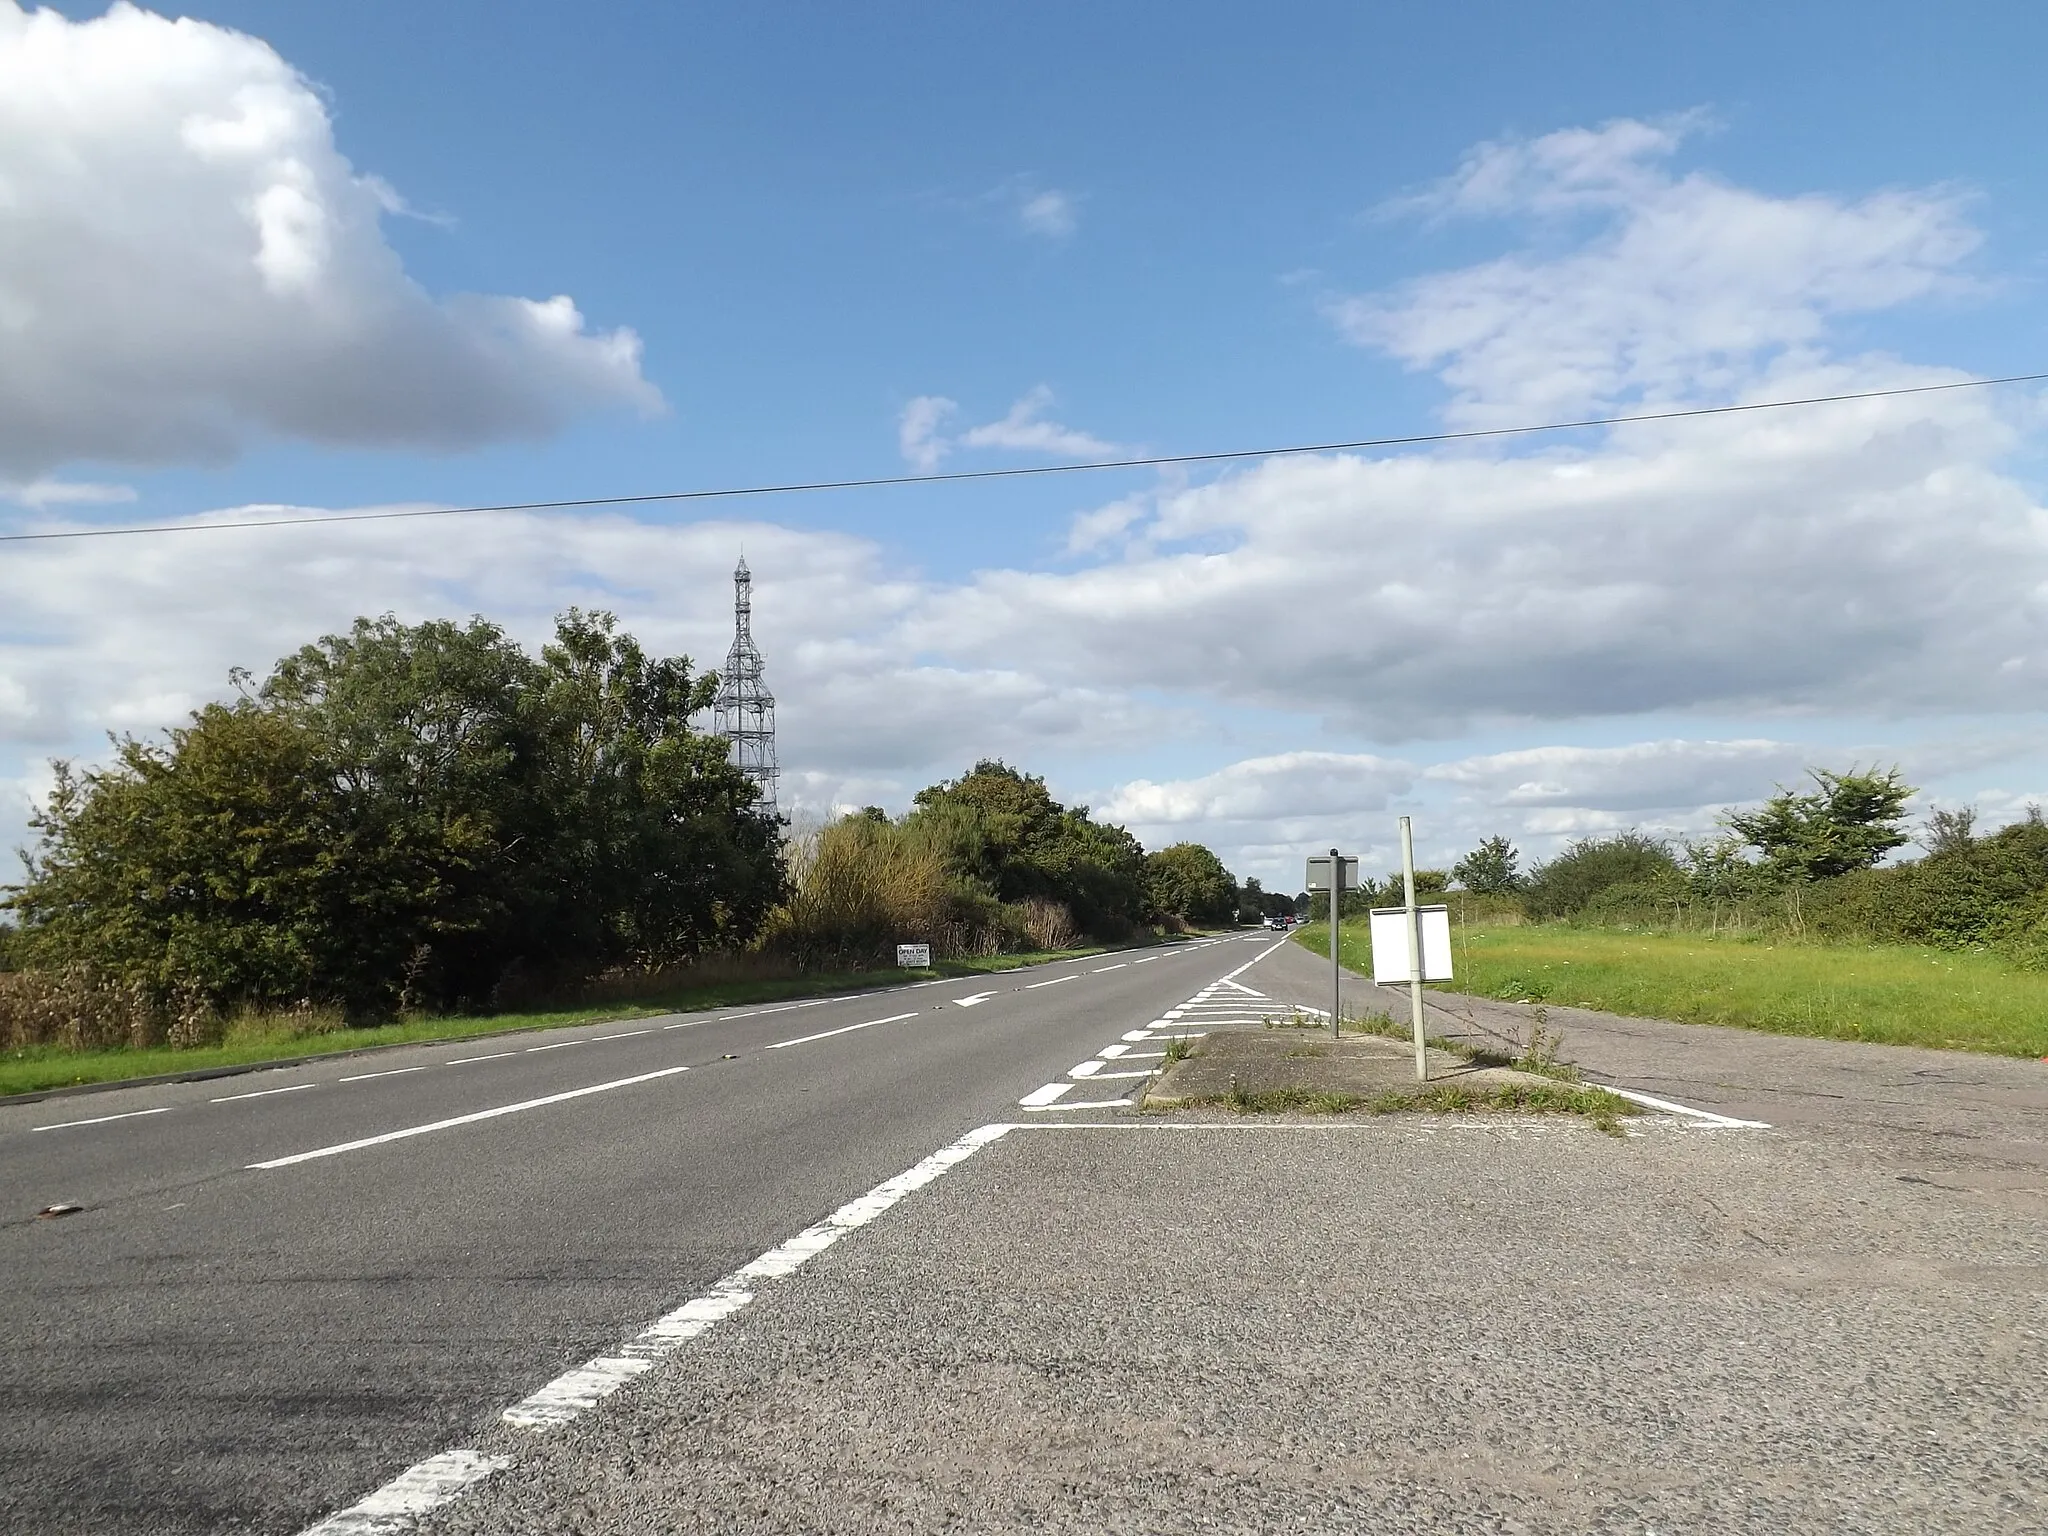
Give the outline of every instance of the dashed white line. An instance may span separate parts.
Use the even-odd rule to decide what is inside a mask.
[[[172,1106],[162,1106],[156,1108],[126,1112],[110,1115],[33,1127],[31,1132],[39,1132],[81,1126],[100,1124],[124,1119],[169,1112]]]
[[[217,1104],[256,1098],[311,1089],[318,1085],[311,1083],[302,1083],[293,1085],[212,1098],[209,1102]]]
[[[855,1024],[794,1039],[768,1044],[764,1049],[775,1050],[803,1044],[876,1026],[918,1017],[915,1012],[900,1014],[881,1019]]]
[[[1100,974],[1117,969],[1126,968],[1127,962],[1120,962],[1113,965],[1097,968],[1092,974]]]
[[[1022,990],[1032,990],[1059,984],[1079,978],[1075,973],[1043,981],[1026,985]]]
[[[585,1044],[586,1040],[578,1039],[533,1046],[525,1048],[525,1053],[533,1053],[570,1047]]]
[[[499,1059],[505,1059],[521,1053],[517,1051],[505,1051],[449,1060],[445,1065],[454,1065]]]
[[[514,1103],[246,1165],[250,1170],[272,1170],[499,1117],[673,1076],[691,1070],[685,1066],[677,1066]]]
[[[424,1065],[382,1070],[376,1072],[340,1077],[337,1081],[342,1083],[362,1081],[394,1075],[399,1075],[426,1070]],[[548,1047],[538,1047],[534,1049],[545,1049]]]
[[[1019,1101],[1020,1105],[1027,1108],[1038,1108],[1048,1105],[1070,1091],[1076,1085],[1070,1082],[1050,1083],[1032,1091]]]

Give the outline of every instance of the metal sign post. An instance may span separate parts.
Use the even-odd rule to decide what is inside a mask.
[[[1341,1037],[1341,919],[1340,915],[1344,870],[1344,861],[1338,849],[1333,847],[1330,851],[1331,874],[1330,887],[1330,947],[1332,962],[1332,982],[1333,986],[1331,1017],[1334,1037]]]
[[[1305,881],[1308,891],[1328,890],[1330,898],[1330,945],[1333,989],[1331,1014],[1333,1034],[1341,1034],[1341,897],[1347,880],[1356,886],[1359,861],[1354,857],[1346,858],[1334,847],[1327,858],[1315,857],[1308,859]]]
[[[1423,993],[1424,969],[1423,929],[1416,898],[1411,819],[1403,815],[1399,820],[1406,923],[1410,951],[1409,990],[1417,1081],[1427,1081]]]

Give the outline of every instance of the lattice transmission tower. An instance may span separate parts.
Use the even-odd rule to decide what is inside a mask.
[[[732,742],[732,760],[760,789],[759,807],[771,815],[776,813],[778,771],[774,735],[774,698],[763,682],[763,661],[751,635],[751,575],[743,555],[734,573],[736,591],[735,632],[714,703],[714,730]]]

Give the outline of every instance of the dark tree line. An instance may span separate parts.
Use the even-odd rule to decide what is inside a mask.
[[[307,998],[373,1017],[403,1005],[442,1007],[484,1002],[511,975],[580,977],[611,966],[664,964],[746,938],[782,894],[778,823],[755,809],[756,789],[728,763],[725,741],[690,729],[715,685],[682,658],[652,658],[607,615],[569,611],[537,658],[491,624],[366,620],[282,659],[257,687],[242,673],[238,701],[207,706],[161,741],[119,740],[111,767],[80,774],[60,764],[55,792],[34,823],[40,839],[8,901],[20,921],[10,947],[17,964],[54,969],[77,967],[157,996],[272,1007]]]

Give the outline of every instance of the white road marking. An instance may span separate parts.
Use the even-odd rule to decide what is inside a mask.
[[[518,1102],[247,1165],[250,1170],[272,1170],[499,1117],[673,1076],[691,1070],[685,1066],[677,1066]]]
[[[579,1039],[534,1046],[525,1048],[525,1053],[531,1053],[547,1051],[579,1045],[587,1042]]]
[[[33,1132],[38,1132],[80,1126],[99,1124],[141,1116],[170,1112],[171,1106],[164,1106],[156,1108],[126,1112],[110,1115],[40,1126],[31,1128]]]
[[[1072,1089],[1075,1085],[1070,1082],[1050,1083],[1032,1091],[1018,1102],[1025,1108],[1038,1108],[1050,1104]]]
[[[1127,963],[1123,962],[1107,966],[1098,968],[1092,973],[1100,974],[1117,969],[1125,968]]]
[[[1153,1076],[1155,1069],[1146,1069],[1141,1071],[1101,1072],[1088,1075],[1091,1080],[1103,1081],[1117,1079],[1139,1079]],[[1070,1105],[1062,1107],[1079,1107]]]
[[[966,1007],[977,1006],[998,995],[996,992],[991,991],[950,1000],[957,1006]]]
[[[1024,1103],[1023,1107],[1032,1112],[1050,1112],[1081,1111],[1119,1107],[1128,1107],[1133,1102],[1129,1097],[1111,1100],[1040,1104]]]
[[[1015,1127],[1005,1124],[984,1125],[884,1183],[717,1282],[708,1293],[667,1314],[611,1353],[570,1371],[502,1414],[507,1423],[540,1430],[567,1422],[689,1340],[748,1304],[761,1282],[784,1279],[812,1257],[885,1212],[896,1203]]]
[[[648,1029],[618,1032],[595,1038],[602,1041],[606,1041],[630,1038],[647,1034],[653,1032]]]
[[[842,1027],[795,1039],[768,1044],[764,1049],[782,1049],[884,1024],[915,1018],[917,1014],[913,1012],[895,1015],[890,1017]]]
[[[521,1053],[517,1051],[505,1051],[463,1058],[453,1059],[443,1064],[449,1065],[466,1064],[497,1059],[505,1059]]]
[[[399,1075],[426,1070],[424,1065],[382,1070],[375,1072],[342,1077],[336,1080],[343,1083],[367,1080],[393,1075]],[[548,1047],[539,1047],[538,1049],[545,1049]]]
[[[413,1466],[356,1504],[334,1514],[307,1528],[301,1536],[391,1536],[413,1529],[418,1518],[447,1503],[493,1473],[511,1465],[511,1458],[485,1455],[466,1448],[447,1451]]]
[[[1148,1029],[1139,1029],[1125,1032],[1120,1038],[1123,1042],[1136,1043],[1149,1041],[1154,1038],[1152,1031]]]
[[[213,1098],[209,1102],[217,1104],[231,1102],[311,1089],[317,1085],[311,1082]]]
[[[1076,979],[1078,979],[1078,974],[1070,974],[1035,983],[1028,984],[1022,989],[1030,990],[1047,987]]]
[[[1603,1084],[1592,1084],[1638,1104],[1648,1107],[1697,1118],[1725,1127],[1766,1129],[1771,1128],[1768,1123],[1734,1118],[1668,1101],[1630,1090]]]
[[[1260,955],[1254,957],[1225,976],[1221,981],[1228,982],[1253,966],[1284,945],[1288,941],[1282,940],[1263,950]]]
[[[1156,956],[1147,956],[1133,962],[1131,964],[1140,964],[1149,963],[1153,960],[1160,957]]]
[[[1069,1070],[1069,1076],[1082,1078],[1094,1076],[1101,1071],[1107,1063],[1099,1059],[1081,1062]]]

